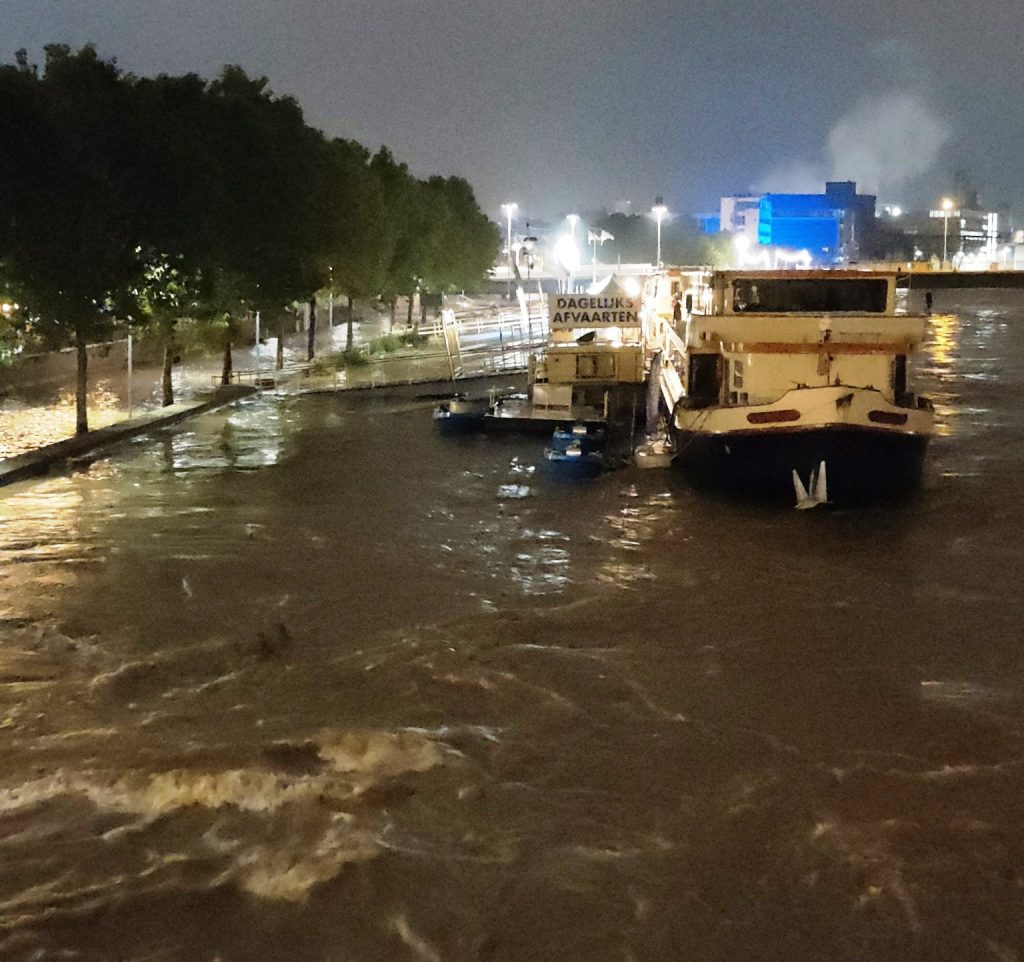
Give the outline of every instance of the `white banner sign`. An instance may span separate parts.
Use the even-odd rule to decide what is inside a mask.
[[[638,327],[641,323],[638,312],[639,306],[637,299],[624,296],[550,295],[548,299],[550,329],[618,327]]]

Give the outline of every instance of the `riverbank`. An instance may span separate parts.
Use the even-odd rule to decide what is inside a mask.
[[[0,486],[47,473],[53,468],[102,451],[122,442],[175,424],[185,419],[229,404],[256,393],[256,388],[243,385],[220,386],[209,398],[180,403],[153,411],[53,443],[41,446],[17,456],[0,461]]]
[[[15,457],[0,460],[0,487],[32,477],[44,475],[57,468],[97,455],[122,442],[167,428],[184,420],[233,403],[258,393],[258,389],[251,385],[220,386],[206,399],[184,402],[152,411],[53,443],[40,446]],[[372,372],[358,369],[365,374],[340,381],[331,375],[303,377],[301,386],[286,393],[317,394],[386,394],[407,398],[430,398],[448,396],[455,392],[482,394],[496,385],[496,379],[504,378],[496,387],[501,392],[525,389],[525,376],[496,374],[460,379],[457,383],[441,376],[399,377],[400,368],[393,368],[389,380],[373,379]],[[400,373],[410,374],[408,368]]]
[[[289,334],[284,349],[285,370],[276,370],[269,360],[276,352],[274,338],[261,346],[258,356],[254,344],[234,349],[236,382],[280,394],[376,389],[397,385],[422,385],[458,381],[451,391],[467,390],[464,382],[478,375],[501,375],[525,368],[526,348],[517,310],[506,311],[496,327],[496,307],[466,300],[459,315],[461,350],[454,358],[432,330],[426,343],[402,344],[396,333],[389,338],[386,319],[379,317],[355,324],[355,355],[336,368],[347,340],[345,327],[326,328],[318,338],[318,360],[307,363],[305,332]],[[82,457],[84,440],[73,436],[76,421],[73,382],[42,375],[45,365],[38,361],[32,366],[38,380],[19,383],[15,377],[6,379],[7,396],[0,403],[0,466],[9,474],[16,460],[41,451],[48,464],[65,457]],[[168,409],[162,407],[161,365],[137,366],[129,379],[126,355],[118,353],[125,345],[110,345],[90,382],[88,404],[91,433],[105,447],[107,436],[121,437],[120,425],[132,436],[137,424],[161,425]],[[220,379],[221,357],[204,354],[176,367],[173,373],[174,394],[180,403],[173,409],[199,413]]]

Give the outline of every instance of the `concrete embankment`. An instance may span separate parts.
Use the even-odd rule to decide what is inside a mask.
[[[18,456],[0,461],[0,486],[44,474],[72,459],[101,451],[123,441],[152,432],[255,393],[256,388],[240,385],[230,385],[218,389],[208,398],[174,405],[147,412],[137,417],[44,446]]]

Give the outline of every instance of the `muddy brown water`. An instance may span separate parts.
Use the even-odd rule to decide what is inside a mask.
[[[995,960],[1024,958],[1024,659],[1021,624],[1024,437],[1024,299],[1015,294],[940,294],[917,382],[936,398],[940,421],[920,494],[906,504],[853,512],[798,512],[718,501],[693,493],[672,472],[616,470],[587,485],[552,484],[535,470],[543,440],[508,437],[438,438],[425,401],[328,397],[254,400],[127,447],[74,473],[7,488],[0,505],[0,959],[158,962],[311,960]]]

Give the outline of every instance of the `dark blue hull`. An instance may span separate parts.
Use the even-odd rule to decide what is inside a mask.
[[[833,504],[869,503],[906,496],[921,483],[928,436],[844,426],[809,430],[744,432],[717,435],[678,431],[676,464],[696,487],[754,499],[793,501],[795,497],[792,473],[795,468],[805,485],[822,460],[827,463],[828,499]]]
[[[479,431],[483,426],[483,415],[434,415],[434,423],[441,435],[456,435]]]
[[[590,428],[584,433],[558,428],[553,432],[551,445],[554,450],[564,452],[573,442],[578,442],[584,453],[598,451],[603,447],[605,440],[605,434],[603,428]]]
[[[456,398],[440,404],[433,412],[433,421],[440,433],[446,435],[464,434],[479,430],[483,425],[483,419],[489,408],[489,403],[487,399],[468,400],[463,398]]]
[[[598,477],[603,472],[603,462],[600,454],[595,452],[574,455],[548,448],[544,452],[540,467],[547,476],[558,480],[571,481],[590,479]]]

